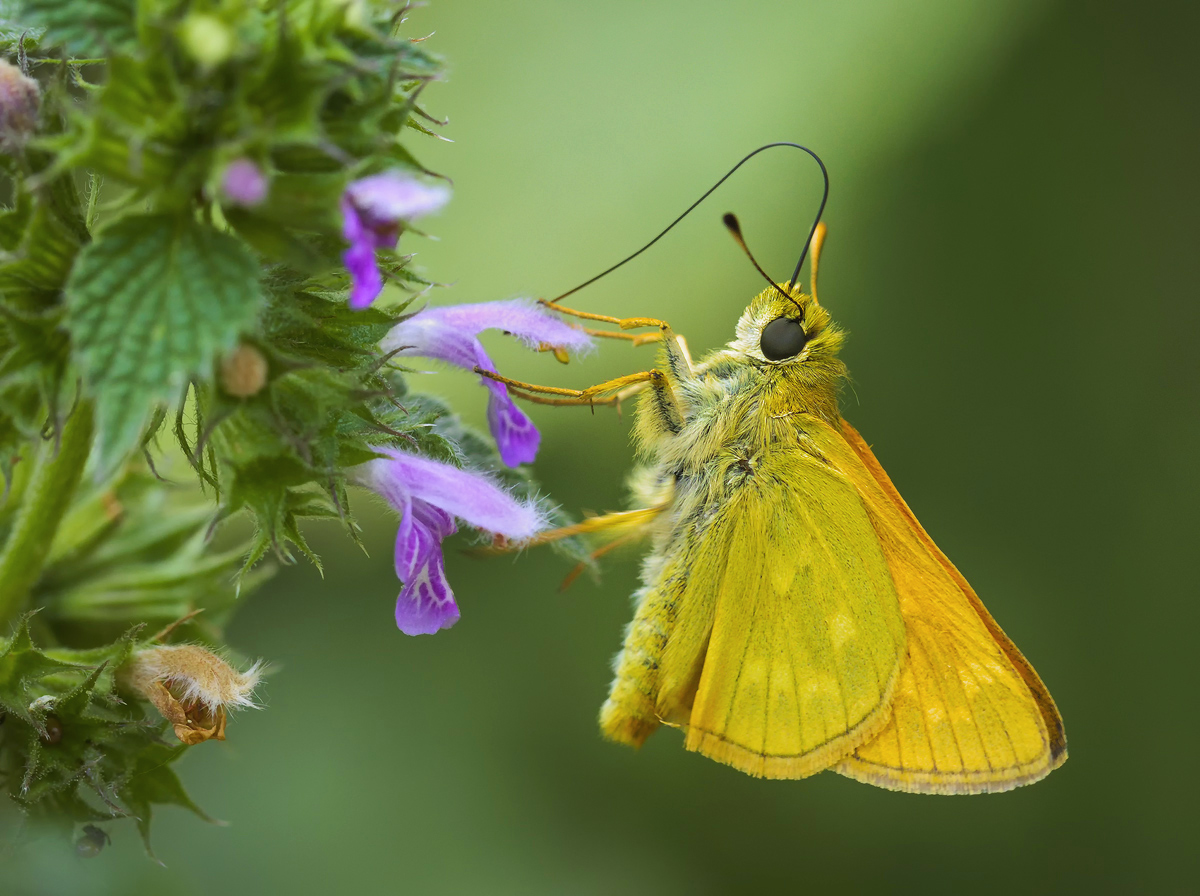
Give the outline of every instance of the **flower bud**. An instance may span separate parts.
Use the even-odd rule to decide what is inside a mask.
[[[247,343],[241,343],[222,360],[220,368],[220,383],[225,392],[233,397],[244,398],[252,396],[261,391],[267,382],[269,370],[267,359],[256,347]]]
[[[9,145],[20,142],[36,128],[40,94],[37,82],[23,74],[19,68],[0,58],[0,144]]]
[[[53,746],[61,742],[64,734],[63,726],[60,720],[54,715],[48,715],[43,721],[43,730],[39,738],[44,746]]]
[[[369,17],[365,0],[321,0],[318,5],[318,9],[323,13],[340,14],[343,27],[350,29],[362,29],[368,27]]]
[[[179,39],[184,48],[195,61],[205,68],[214,68],[227,60],[234,51],[235,36],[231,29],[217,17],[201,13],[192,13],[185,18],[179,27]]]
[[[210,739],[225,740],[226,708],[253,707],[253,691],[260,679],[261,665],[256,663],[244,673],[239,672],[214,653],[199,645],[174,645],[152,647],[137,651],[130,662],[121,668],[118,678],[122,685],[139,693],[153,704],[173,726],[176,735],[184,744],[193,745]]]
[[[93,858],[99,855],[111,841],[110,835],[103,830],[93,825],[89,824],[84,826],[80,837],[76,840],[75,847],[76,855],[80,858]]]
[[[259,167],[251,159],[241,158],[229,163],[222,176],[221,191],[232,204],[247,207],[257,206],[266,198],[268,186],[266,178]]]
[[[28,712],[32,715],[36,715],[49,712],[54,706],[57,698],[53,695],[42,695],[31,702],[28,707]]]

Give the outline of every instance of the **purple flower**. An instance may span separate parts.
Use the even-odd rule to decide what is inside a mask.
[[[267,196],[267,180],[258,166],[251,159],[241,158],[232,162],[226,167],[222,177],[221,190],[232,204],[250,207],[260,204]]]
[[[353,285],[349,303],[353,309],[367,308],[383,289],[383,281],[375,257],[375,249],[395,248],[401,223],[439,209],[448,201],[450,193],[446,186],[425,184],[401,173],[391,172],[364,178],[350,183],[342,197],[343,235],[350,245],[342,257],[351,276]]]
[[[430,634],[453,625],[461,615],[445,576],[441,542],[456,531],[455,517],[480,530],[497,533],[515,541],[528,539],[547,524],[533,504],[523,503],[480,474],[394,449],[375,449],[388,457],[373,460],[359,468],[359,480],[385,498],[401,515],[395,549],[395,570],[403,585],[396,604],[395,617],[398,628],[407,635]]]
[[[399,354],[433,358],[469,370],[476,366],[493,372],[496,368],[477,337],[483,330],[498,329],[515,336],[532,349],[544,344],[576,351],[591,347],[591,339],[582,329],[567,324],[530,300],[514,299],[502,301],[424,309],[394,327],[380,344],[385,351],[401,350]],[[504,463],[512,467],[535,460],[541,435],[526,415],[515,405],[504,384],[481,376],[482,383],[489,389],[488,422]]]

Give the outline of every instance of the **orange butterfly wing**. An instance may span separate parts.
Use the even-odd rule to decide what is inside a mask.
[[[820,447],[857,488],[877,533],[894,580],[908,634],[908,652],[896,687],[891,719],[879,734],[832,767],[842,775],[890,789],[926,793],[970,793],[1003,791],[1038,780],[1065,761],[1067,753],[1062,720],[1050,694],[1030,664],[999,627],[964,578],[925,532],[859,434],[843,421],[841,434],[831,431]]]

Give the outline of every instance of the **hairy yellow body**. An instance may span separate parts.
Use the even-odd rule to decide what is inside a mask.
[[[634,616],[617,662],[615,682],[601,713],[602,730],[611,739],[639,746],[661,723],[684,729],[686,747],[759,777],[798,778],[828,769],[883,787],[914,792],[968,793],[1006,790],[1039,779],[1067,758],[1061,718],[1040,679],[908,509],[861,437],[838,414],[837,392],[845,371],[837,355],[843,337],[814,298],[783,285],[759,294],[742,317],[731,345],[693,366],[683,343],[664,326],[659,369],[647,375],[635,430],[644,464],[633,477],[639,509],[590,521],[588,529],[641,527],[652,541]],[[773,322],[801,343],[794,356],[768,358],[764,329]]]

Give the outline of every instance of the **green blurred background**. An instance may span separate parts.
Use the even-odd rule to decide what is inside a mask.
[[[416,143],[421,158],[456,179],[456,199],[431,226],[442,241],[406,240],[433,277],[454,283],[435,302],[555,294],[590,276],[646,241],[747,150],[774,139],[799,140],[819,150],[833,175],[821,297],[853,335],[845,353],[856,383],[844,404],[914,509],[1048,683],[1066,719],[1072,759],[1042,783],[1004,795],[952,799],[892,794],[827,773],[803,782],[760,782],[682,750],[678,735],[664,729],[639,753],[602,742],[595,723],[636,582],[636,558],[607,563],[602,583],[555,590],[568,566],[549,552],[483,561],[449,552],[449,571],[464,614],[457,628],[432,638],[407,639],[392,626],[391,517],[368,510],[367,558],[331,528],[316,533],[327,574],[288,568],[248,604],[230,630],[237,648],[275,663],[264,711],[237,716],[228,742],[195,748],[180,770],[201,803],[231,826],[212,828],[181,812],[162,811],[154,835],[165,869],[145,860],[131,824],[113,824],[114,847],[88,863],[51,847],[8,861],[6,894],[504,893],[1013,892],[1182,892],[1196,888],[1196,524],[1200,314],[1195,284],[1200,108],[1195,73],[1196,5],[1158,12],[1130,3],[971,2],[606,2],[443,0],[413,14],[412,24],[450,63],[450,77],[425,95],[455,144]],[[667,317],[699,354],[723,343],[759,281],[718,223],[721,211],[736,210],[758,258],[782,279],[789,271],[820,192],[812,161],[778,150],[751,164],[656,249],[578,297],[577,304],[611,314]],[[622,507],[630,425],[606,409],[534,410],[545,437],[537,473],[551,494],[574,512]],[[545,382],[577,386],[643,367],[651,351],[614,343],[570,368],[514,348],[492,341],[502,371]],[[481,419],[485,395],[466,373],[443,372],[419,381]]]

